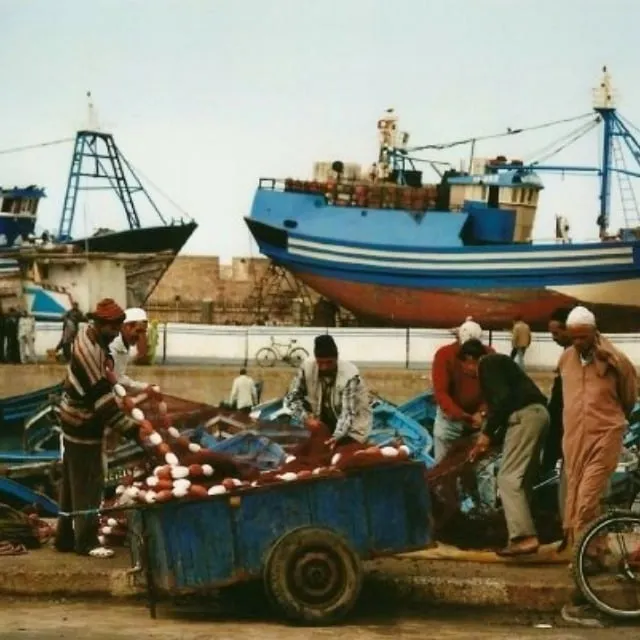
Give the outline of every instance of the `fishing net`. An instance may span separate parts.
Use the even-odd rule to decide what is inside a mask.
[[[475,438],[471,436],[460,440],[452,447],[444,459],[426,472],[426,478],[430,489],[434,527],[434,536],[438,541],[455,546],[461,549],[498,549],[503,547],[509,539],[503,510],[498,499],[496,505],[485,505],[479,498],[478,479],[484,469],[492,468],[498,457],[498,452],[490,451],[481,458],[472,463],[469,459],[469,455],[474,445]],[[562,530],[558,510],[539,506],[534,495],[530,497],[532,513],[540,541],[545,544],[562,539]]]
[[[37,517],[33,518],[28,514],[19,511],[5,504],[0,504],[0,555],[15,555],[21,546],[25,549],[32,549],[39,548],[41,544],[38,527],[40,522]]]
[[[226,414],[230,413],[208,404],[192,401],[176,396],[163,394],[164,401],[167,406],[167,412],[172,422],[177,428],[182,429],[194,428],[207,421],[221,414]],[[148,398],[138,405],[144,413],[147,419],[153,424],[158,427],[162,425],[162,417],[158,409],[158,402],[153,402],[151,398]]]

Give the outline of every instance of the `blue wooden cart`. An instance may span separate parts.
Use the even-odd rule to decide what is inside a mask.
[[[177,502],[142,507],[132,512],[132,554],[137,570],[145,571],[151,616],[155,618],[157,597],[162,593],[173,595],[206,591],[254,579],[262,580],[269,600],[287,619],[308,624],[330,624],[338,621],[350,611],[358,598],[362,582],[362,560],[425,548],[431,544],[430,502],[422,463],[408,462],[353,471],[342,477],[321,477],[293,483],[281,483],[195,501]]]

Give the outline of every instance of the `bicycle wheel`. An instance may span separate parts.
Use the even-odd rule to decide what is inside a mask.
[[[289,361],[293,367],[299,367],[302,363],[308,356],[308,352],[304,348],[300,347],[295,347],[289,355]]]
[[[579,589],[586,599],[600,611],[615,618],[626,619],[640,618],[640,515],[629,511],[612,511],[600,517],[585,531],[574,548],[573,567],[574,578]],[[595,555],[588,553],[592,544],[600,547],[598,566],[594,569],[589,557]]]
[[[274,349],[270,347],[262,347],[256,354],[256,360],[257,364],[261,367],[273,367],[277,360],[278,356]]]

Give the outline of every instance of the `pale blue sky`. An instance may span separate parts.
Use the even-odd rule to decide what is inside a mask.
[[[602,64],[607,64],[619,89],[621,112],[640,127],[640,47],[637,43],[640,8],[639,0],[530,0],[396,0],[392,2],[373,0],[90,0],[0,0],[2,31],[0,47],[4,81],[0,103],[0,149],[72,136],[85,119],[85,90],[92,90],[101,122],[111,129],[128,159],[201,224],[185,251],[229,256],[257,254],[241,218],[248,213],[258,176],[309,176],[314,159],[371,162],[376,152],[376,120],[385,107],[395,107],[414,144],[440,142],[539,123],[588,112]],[[71,153],[71,144],[0,157],[0,185],[41,183],[49,196],[40,209],[43,226],[57,227]],[[595,236],[597,186],[595,179],[548,176],[536,236],[552,236],[554,212],[570,215],[577,236]],[[479,146],[478,155],[502,153],[527,157],[574,125]],[[593,132],[587,140],[562,154],[555,162],[595,164],[600,143]],[[89,228],[97,226],[98,207],[94,198],[86,206]],[[125,226],[124,216],[106,214],[103,226]],[[464,148],[431,158],[455,160],[468,155]],[[156,201],[169,216],[178,213],[159,195]],[[81,218],[74,227],[77,236],[85,227]],[[143,212],[143,222],[152,223],[152,213]]]

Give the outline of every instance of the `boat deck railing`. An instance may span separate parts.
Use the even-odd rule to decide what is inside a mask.
[[[375,183],[364,181],[305,181],[290,179],[260,178],[258,188],[262,190],[280,191],[316,195],[324,197],[326,204],[330,205],[359,207],[364,208],[379,208],[400,209],[414,211],[424,211],[435,207],[437,196],[437,185],[429,185],[418,187],[399,185],[388,183]]]

